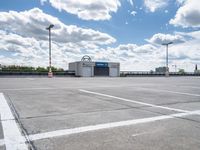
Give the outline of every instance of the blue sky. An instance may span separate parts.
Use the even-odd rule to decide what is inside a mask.
[[[8,0],[0,2],[0,22],[2,25],[0,28],[1,39],[0,46],[0,64],[16,64],[23,65],[48,66],[48,33],[43,29],[51,23],[56,25],[52,31],[53,41],[52,45],[53,65],[59,67],[67,68],[67,64],[72,61],[79,61],[83,55],[90,55],[94,61],[116,61],[121,63],[121,70],[152,70],[156,67],[165,65],[165,48],[160,44],[169,41],[175,42],[170,48],[170,68],[172,72],[174,63],[180,68],[183,68],[188,71],[193,71],[195,63],[200,65],[199,45],[200,41],[199,34],[200,36],[200,5],[198,0],[107,0],[103,1],[99,0],[27,0]]]

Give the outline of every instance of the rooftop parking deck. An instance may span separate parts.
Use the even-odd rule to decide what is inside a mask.
[[[41,78],[37,77],[31,78],[0,78],[0,114],[1,118],[0,127],[0,150],[26,150],[29,148],[40,150],[120,150],[199,150],[200,144],[200,77],[160,77],[108,78],[98,77],[100,78]]]

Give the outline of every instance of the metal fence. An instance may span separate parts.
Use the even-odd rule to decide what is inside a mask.
[[[165,76],[165,73],[150,72],[146,71],[121,71],[120,74],[121,77],[126,77],[141,76]],[[170,72],[169,75],[172,76],[200,76],[200,73],[187,72],[183,73],[174,72]]]
[[[47,76],[48,74],[48,72],[29,72],[15,71],[11,70],[13,71],[7,70],[9,71],[0,71],[0,76]],[[145,76],[165,76],[165,73],[160,73],[144,71],[121,71],[120,73],[120,77],[127,77],[142,76],[140,77]],[[75,75],[75,71],[72,71],[68,70],[66,71],[55,71],[53,72],[54,76],[65,76],[74,77]],[[200,73],[186,72],[184,73],[170,72],[169,76],[200,76]]]
[[[48,74],[48,72],[30,72],[14,71],[0,71],[0,76],[47,76]],[[54,76],[75,76],[75,72],[73,71],[68,70],[66,71],[55,71],[53,72]]]

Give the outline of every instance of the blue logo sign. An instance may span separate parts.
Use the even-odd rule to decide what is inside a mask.
[[[98,67],[108,67],[108,63],[104,62],[95,62],[95,66]]]

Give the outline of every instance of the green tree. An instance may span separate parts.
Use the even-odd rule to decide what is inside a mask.
[[[179,69],[178,73],[181,74],[185,74],[185,70],[183,69]]]
[[[46,68],[38,66],[36,69],[37,72],[48,72],[48,70]]]

